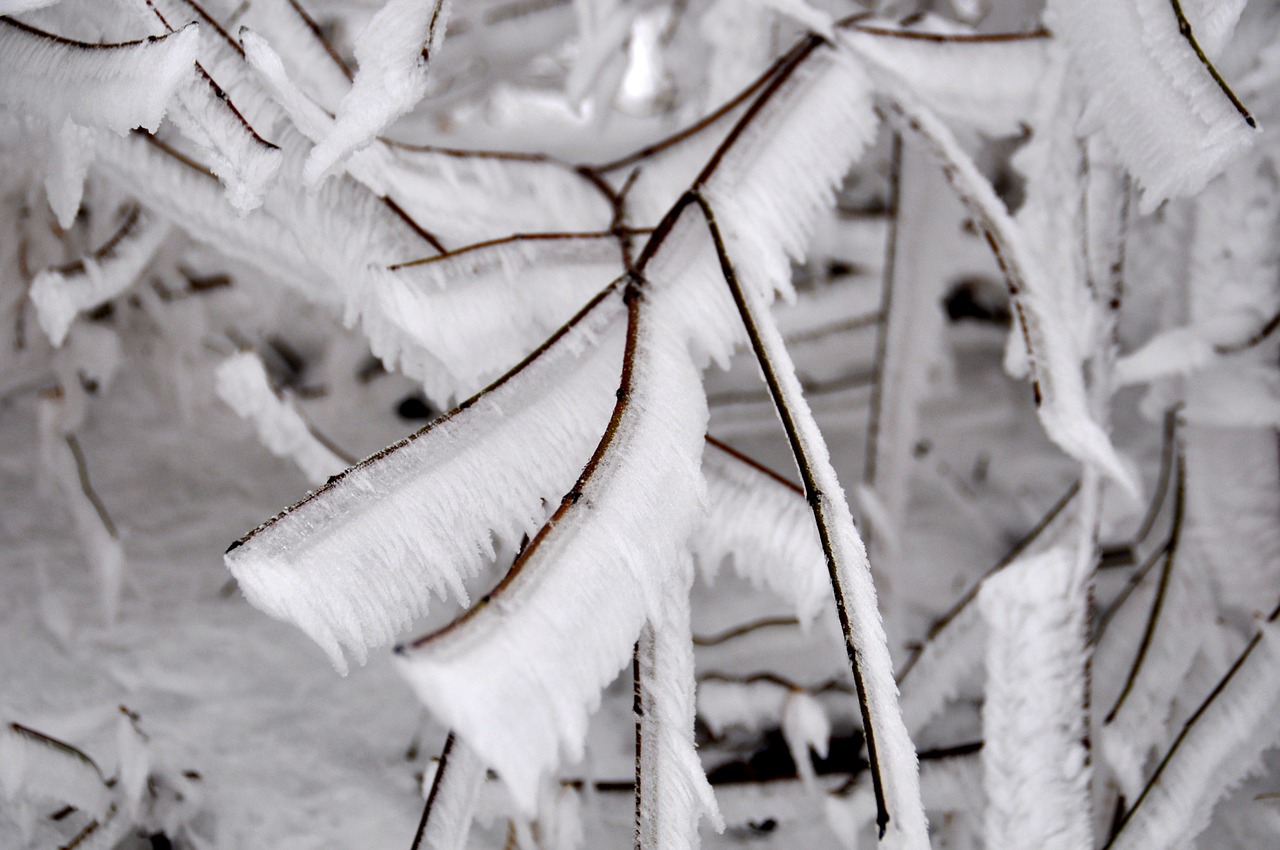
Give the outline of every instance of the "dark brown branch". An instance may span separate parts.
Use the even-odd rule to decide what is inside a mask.
[[[353,79],[353,74],[345,61],[325,37],[319,25],[306,11],[297,0],[286,0],[294,11],[312,33],[317,41],[348,80]]]
[[[1280,326],[1280,312],[1277,312],[1257,331],[1244,340],[1236,343],[1215,346],[1215,352],[1222,355],[1237,354],[1259,345],[1268,339]]]
[[[112,539],[118,540],[119,536],[116,527],[107,511],[106,507],[93,487],[91,482],[85,457],[78,441],[74,435],[68,434],[65,439],[74,459],[81,489],[94,508],[104,528]]]
[[[113,256],[116,250],[136,229],[142,219],[140,206],[133,204],[128,206],[124,219],[119,227],[103,244],[93,251],[90,257],[95,261],[102,261]],[[84,272],[86,259],[82,258],[57,267],[53,270],[63,275],[78,274]]]
[[[1190,24],[1185,15],[1179,0],[1170,0],[1180,33],[1187,41],[1216,84],[1241,116],[1249,127],[1256,128],[1256,122],[1248,110],[1233,91],[1207,56],[1195,37]]]
[[[448,735],[440,756],[432,787],[425,803],[420,821],[410,850],[430,850],[421,846],[429,821],[433,806],[444,783],[451,753],[455,744],[455,733],[451,730]]]
[[[853,690],[847,683],[833,678],[811,686],[802,685],[776,673],[766,671],[748,674],[730,674],[711,671],[698,676],[698,682],[716,682],[746,685],[763,682],[773,684],[791,691],[815,695],[831,692],[852,694]]]
[[[151,37],[137,40],[107,43],[98,43],[84,42],[48,32],[8,16],[0,16],[0,26],[7,25],[31,35],[46,39],[65,46],[86,50],[106,50],[139,47],[156,41],[163,37]]]
[[[804,486],[806,498],[812,508],[832,587],[838,616],[855,685],[862,721],[877,808],[876,821],[882,838],[892,817],[886,806],[875,732],[859,658],[860,651],[854,644],[850,615],[845,606],[845,593],[839,573],[832,536],[826,514],[830,508],[826,496],[819,490],[809,455],[776,371],[737,277],[712,209],[705,199],[695,191],[692,196],[701,210],[716,250],[723,277],[729,288],[781,421]],[[743,127],[755,110],[786,77],[789,69],[785,68],[760,97],[735,129]],[[719,157],[714,157],[699,177],[699,185],[714,169]],[[738,133],[731,133],[719,152],[721,156]],[[802,57],[823,42],[811,38],[806,43],[811,46]]]
[[[734,639],[761,629],[776,627],[789,627],[799,625],[799,620],[793,617],[767,617],[741,624],[710,636],[702,636],[694,635],[692,641],[695,646],[709,647],[719,645]]]
[[[615,231],[596,231],[594,232],[558,232],[518,233],[503,237],[487,240],[451,250],[447,250],[438,255],[394,264],[387,267],[390,272],[439,262],[458,256],[504,245],[522,242],[541,242],[583,240],[600,240],[618,236]],[[638,235],[652,233],[649,229],[625,230],[626,235]]]

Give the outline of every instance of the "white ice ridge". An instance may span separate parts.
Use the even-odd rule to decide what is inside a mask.
[[[713,580],[723,562],[728,561],[738,575],[788,601],[802,624],[809,625],[830,602],[830,584],[812,513],[802,492],[735,455],[732,451],[709,441],[704,449],[702,470],[708,487],[709,517],[689,542],[706,580]]]
[[[251,351],[243,351],[229,357],[220,364],[215,373],[215,386],[218,396],[241,417],[252,424],[262,444],[276,456],[294,461],[312,485],[319,485],[349,465],[313,432],[290,399],[280,397],[271,386],[265,367],[258,355]]]
[[[873,105],[871,81],[847,47],[822,45],[805,57],[754,116],[709,177],[703,193],[714,208],[741,281],[769,302],[776,291],[788,298],[793,297],[791,262],[804,259],[819,213],[835,203],[835,191],[850,168],[874,138],[879,121]]]
[[[422,847],[428,850],[465,850],[475,812],[480,789],[485,779],[486,767],[475,752],[460,737],[452,736],[448,740],[429,795],[429,815],[422,837]]]
[[[358,68],[352,85],[339,106],[335,122],[329,133],[313,148],[304,168],[304,180],[314,186],[352,152],[366,145],[396,119],[410,111],[426,93],[430,57],[442,45],[452,0],[387,0],[355,42],[354,53]]]
[[[370,648],[391,644],[427,607],[432,593],[466,599],[463,581],[493,557],[494,538],[515,548],[524,534],[533,534],[577,477],[609,418],[620,368],[622,299],[613,293],[605,297],[537,357],[499,385],[420,432],[366,460],[242,540],[227,553],[226,562],[250,601],[271,615],[296,624],[327,652],[337,669],[346,670],[344,648],[362,663]],[[465,726],[452,725],[493,763]]]
[[[72,806],[90,816],[100,818],[107,812],[112,796],[97,765],[80,750],[16,723],[4,722],[0,727],[0,791],[7,800],[23,799],[41,803],[52,801]]]
[[[841,36],[864,60],[900,75],[923,102],[946,120],[996,136],[1014,135],[1021,131],[1026,116],[1033,113],[1036,84],[1043,73],[1049,39],[1046,35],[1018,39],[938,41],[879,27],[873,21],[848,28]]]
[[[372,272],[361,307],[362,326],[375,356],[423,383],[429,398],[444,405],[451,399],[470,395],[516,364],[622,272],[619,242],[609,233],[514,237],[441,256]],[[432,367],[438,363],[446,373]]]
[[[1209,824],[1215,804],[1244,779],[1262,768],[1262,754],[1280,742],[1280,622],[1266,621],[1228,673],[1222,687],[1195,712],[1175,741],[1171,757],[1160,765],[1112,844],[1113,850],[1135,850],[1152,847],[1187,848]]]
[[[667,583],[663,625],[645,627],[637,645],[642,713],[641,717],[639,841],[641,846],[693,850],[699,846],[698,823],[705,816],[719,833],[725,825],[694,744],[695,696],[694,659],[690,620],[689,591],[694,567],[686,554],[674,580]]]
[[[1085,675],[1085,603],[1072,552],[1061,547],[1020,560],[984,580],[977,602],[988,629],[982,760],[988,804],[985,819],[986,844],[994,850],[1035,847],[1044,850],[1078,850],[1092,845],[1088,758],[1084,746]]]
[[[139,126],[155,133],[176,89],[192,75],[200,29],[194,25],[158,38],[112,45],[87,44],[55,36],[8,18],[0,21],[0,106],[40,116],[56,127],[69,119],[82,126],[104,127],[122,135]]]
[[[1174,5],[1166,0],[1052,0],[1045,10],[1046,23],[1071,52],[1072,66],[1089,98],[1080,131],[1101,133],[1142,188],[1142,209],[1148,213],[1166,199],[1196,194],[1254,139],[1255,132],[1180,30]]]
[[[678,574],[687,557],[686,541],[701,519],[704,494],[699,470],[707,418],[700,373],[690,360],[681,326],[680,282],[632,303],[635,341],[630,388],[587,474],[573,487],[556,516],[531,542],[506,578],[484,603],[447,628],[402,650],[401,671],[436,718],[466,739],[505,782],[520,809],[532,814],[540,781],[564,759],[571,762],[583,757],[588,717],[599,705],[602,691],[631,660],[633,647],[646,621],[657,631],[669,627],[669,584],[686,581]],[[519,448],[522,455],[531,454],[526,440]]]
[[[139,208],[133,207],[116,234],[97,251],[68,266],[46,269],[35,276],[29,295],[37,310],[37,318],[42,329],[55,346],[62,345],[72,324],[78,316],[109,302],[125,292],[138,278],[152,260],[170,232],[166,225]]]

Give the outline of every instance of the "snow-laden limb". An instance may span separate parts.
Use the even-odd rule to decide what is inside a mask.
[[[155,133],[175,91],[191,76],[200,32],[195,25],[158,38],[110,45],[83,43],[46,33],[11,19],[0,19],[0,106],[39,116],[56,128],[69,119],[82,126],[104,127],[122,135],[139,126]]]
[[[360,305],[361,325],[374,355],[410,377],[423,382],[427,397],[440,404],[469,395],[519,361],[623,270],[618,240],[608,233],[520,235],[435,257],[372,271]]]
[[[325,650],[338,670],[346,670],[344,647],[362,664],[370,648],[389,645],[426,609],[432,593],[466,599],[463,581],[493,557],[494,540],[513,546],[541,525],[548,510],[572,485],[609,417],[619,360],[621,302],[615,291],[598,298],[575,322],[503,380],[420,432],[370,457],[234,544],[225,561],[251,602],[273,616],[296,624]],[[451,724],[492,766],[500,763],[473,732],[473,724]]]
[[[84,554],[96,573],[104,619],[109,626],[115,622],[119,607],[125,567],[125,557],[117,529],[91,484],[83,454],[75,437],[71,434],[61,390],[41,396],[38,409],[40,452],[43,474],[55,487],[72,519]]]
[[[239,64],[236,57],[228,56],[229,48],[221,28],[197,6],[184,0],[123,0],[134,16],[157,37],[163,37],[183,21],[191,21],[183,29],[194,26],[199,30],[198,60],[192,72],[180,81],[169,116],[175,127],[199,148],[209,168],[224,184],[228,200],[237,211],[247,212],[261,205],[282,164],[282,154],[278,147],[262,137],[211,72],[225,73]],[[231,71],[238,82],[241,75]]]
[[[697,754],[694,741],[695,688],[689,593],[694,568],[687,553],[665,591],[663,625],[644,627],[637,645],[640,704],[640,753],[638,832],[640,846],[681,850],[695,850],[699,846],[698,823],[705,816],[719,833],[725,825]]]
[[[922,139],[943,164],[943,172],[980,223],[1005,274],[1028,351],[1031,379],[1036,390],[1039,416],[1048,436],[1073,458],[1096,466],[1136,498],[1138,488],[1132,469],[1121,460],[1105,431],[1090,414],[1077,338],[1063,318],[1052,311],[1053,280],[1020,227],[948,127],[910,91],[900,78],[887,71],[875,75],[879,90],[889,98],[889,107],[899,116],[905,129]]]
[[[277,46],[290,76],[321,104],[330,110],[334,109],[351,87],[351,73],[345,62],[323,38],[317,23],[296,0],[272,0],[272,2],[252,2],[237,20],[237,24],[259,33],[269,42]]]
[[[1150,752],[1170,739],[1168,726],[1171,712],[1201,643],[1209,632],[1221,626],[1213,621],[1214,599],[1201,563],[1189,562],[1187,546],[1178,550],[1177,562],[1167,563],[1161,573],[1147,628],[1147,636],[1136,651],[1132,646],[1123,647],[1133,669],[1132,678],[1105,718],[1099,738],[1101,752],[1113,770],[1127,799],[1136,800],[1143,787],[1144,769]]]
[[[977,601],[988,630],[986,660],[987,688],[983,714],[983,770],[988,803],[985,820],[985,838],[990,848],[1037,848],[1041,850],[1082,850],[1092,846],[1087,754],[1084,748],[1085,664],[1084,648],[1086,627],[1074,554],[1064,547],[1026,558],[985,580]]]
[[[1037,81],[1043,73],[1049,39],[1046,32],[1029,33],[1024,37],[992,38],[958,35],[936,40],[925,34],[879,27],[860,21],[846,30],[842,37],[864,60],[900,75],[923,102],[944,119],[997,137],[1019,134],[1027,115],[1034,111]]]
[[[879,121],[873,108],[871,82],[854,56],[845,48],[810,42],[815,45],[773,79],[734,130],[730,146],[714,154],[699,179],[702,193],[716,211],[724,238],[743,282],[768,303],[775,291],[792,299],[791,262],[804,259],[819,213],[834,204],[836,190],[851,165],[873,140]]]
[[[631,294],[629,300],[628,345],[617,406],[592,459],[550,520],[524,550],[504,580],[488,597],[451,626],[401,649],[400,670],[435,717],[464,737],[502,778],[520,809],[532,815],[540,781],[562,760],[575,761],[583,756],[588,716],[599,705],[602,690],[632,658],[634,644],[647,621],[659,633],[670,626],[671,584],[686,588],[687,540],[700,520],[705,493],[699,472],[707,415],[699,372],[690,360],[682,325],[681,280],[664,281],[661,293]],[[530,454],[528,437],[510,441],[520,455]],[[496,452],[490,440],[485,453]]]
[[[392,199],[417,221],[450,244],[469,244],[518,232],[539,231],[552,219],[563,231],[602,230],[611,223],[612,210],[603,193],[586,176],[560,162],[532,155],[488,154],[412,147],[375,139],[347,159],[346,172],[376,193]],[[239,32],[246,59],[301,134],[317,143],[333,129],[335,119],[296,84],[282,58],[262,36],[244,28]]]
[[[1141,794],[1125,817],[1114,840],[1107,845],[1112,850],[1136,850],[1153,847],[1183,848],[1189,846],[1209,824],[1215,804],[1228,792],[1261,766],[1262,754],[1280,741],[1280,625],[1273,614],[1261,627],[1223,679],[1188,720]]]
[[[116,778],[117,805],[129,821],[137,821],[148,799],[148,783],[151,776],[152,754],[148,736],[140,728],[137,716],[121,704],[116,722]]]
[[[903,721],[892,666],[865,547],[857,530],[823,437],[804,395],[791,358],[760,290],[741,284],[711,205],[698,196],[727,283],[791,445],[817,523],[864,720],[869,759],[877,794],[877,823],[887,847],[916,849],[929,846],[926,820],[920,799],[916,752]]]
[[[251,351],[242,351],[224,360],[215,371],[215,386],[218,396],[241,417],[252,424],[262,444],[277,457],[293,460],[311,484],[318,485],[350,465],[312,431],[291,400],[278,395],[271,386],[265,367],[258,355]]]
[[[1141,208],[1148,213],[1166,199],[1196,194],[1254,139],[1253,121],[1205,59],[1199,55],[1192,31],[1180,32],[1179,5],[1169,0],[1052,0],[1045,10],[1045,21],[1070,52],[1072,72],[1081,79],[1088,103],[1080,128],[1084,132],[1101,132],[1142,189]]]
[[[119,230],[95,252],[69,265],[45,270],[35,276],[29,295],[37,310],[37,317],[42,329],[55,346],[62,345],[72,324],[78,316],[109,302],[125,292],[139,278],[171,232],[165,224],[135,206],[127,215]]]
[[[0,791],[7,800],[24,799],[42,803],[54,801],[72,806],[92,817],[102,817],[110,807],[112,796],[96,763],[79,749],[17,723],[7,721],[0,729]]]
[[[721,737],[731,729],[742,729],[752,732],[760,732],[778,725],[789,688],[778,682],[764,679],[752,681],[730,681],[714,678],[706,678],[699,682],[697,693],[697,713],[713,736]]]
[[[311,302],[338,306],[341,295],[318,266],[301,249],[290,230],[260,209],[241,216],[227,204],[217,178],[200,166],[148,137],[136,135],[124,138],[100,132],[96,146],[99,164],[106,177],[151,210],[176,225],[193,239],[303,294]]]
[[[809,506],[798,489],[749,462],[721,444],[708,440],[703,456],[702,470],[707,485],[709,508],[707,520],[689,542],[705,580],[712,581],[726,559],[738,575],[788,601],[803,626],[812,623],[829,602],[830,585],[824,568],[824,558]]]
[[[71,118],[66,118],[61,126],[52,130],[44,182],[47,198],[60,226],[65,229],[71,228],[79,211],[83,199],[86,178],[94,159],[93,130],[76,124]]]
[[[468,745],[455,735],[449,734],[440,759],[419,829],[411,850],[465,850],[475,812],[479,792],[485,778],[485,765]]]
[[[8,16],[38,9],[53,5],[61,0],[0,0],[0,15]]]
[[[351,87],[342,100],[333,127],[311,152],[304,167],[303,176],[308,185],[316,185],[354,151],[367,144],[395,120],[410,111],[426,93],[430,54],[438,50],[444,37],[452,0],[387,0],[355,42],[354,53],[358,68]]]

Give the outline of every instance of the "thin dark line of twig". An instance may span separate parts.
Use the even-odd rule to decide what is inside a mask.
[[[451,753],[455,744],[455,733],[450,729],[440,756],[433,783],[424,806],[421,818],[410,850],[420,850],[434,805],[444,783]]]
[[[1176,19],[1179,32],[1187,41],[1198,58],[1218,86],[1249,127],[1256,128],[1256,121],[1242,102],[1231,88],[1205,53],[1194,34],[1190,23],[1186,17],[1179,0],[1170,0]]]
[[[765,628],[799,626],[799,620],[794,617],[767,617],[747,622],[711,635],[706,636],[694,635],[692,641],[695,646],[707,647],[716,646],[737,638]]]

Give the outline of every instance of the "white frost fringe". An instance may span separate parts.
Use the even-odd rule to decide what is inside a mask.
[[[802,494],[712,443],[706,443],[702,467],[709,498],[709,512],[707,520],[690,541],[704,578],[713,580],[723,561],[728,560],[736,573],[758,587],[766,588],[792,605],[801,624],[808,627],[830,603],[830,586],[824,559],[811,511]]]
[[[641,718],[641,806],[639,816],[640,846],[647,847],[692,850],[699,846],[697,824],[705,815],[719,833],[725,826],[694,746],[694,661],[690,620],[689,586],[692,578],[692,564],[686,554],[677,579],[668,583],[663,624],[658,629],[647,625],[639,640],[639,669],[643,714]]]
[[[450,0],[388,0],[356,40],[354,54],[359,67],[351,88],[343,98],[333,127],[310,153],[302,174],[307,185],[316,185],[337,165],[352,152],[364,146],[396,119],[411,110],[426,93],[429,58],[442,44],[451,5]]]
[[[541,531],[490,600],[447,629],[402,651],[400,670],[435,717],[467,739],[508,786],[519,809],[532,815],[540,782],[563,758],[574,762],[583,756],[589,714],[599,705],[603,688],[629,663],[635,641],[647,621],[657,630],[669,627],[670,584],[688,585],[680,570],[687,558],[686,541],[701,518],[704,494],[699,470],[707,418],[700,374],[690,361],[683,336],[670,330],[680,322],[681,302],[650,293],[640,313],[629,400],[593,476],[569,497],[561,518]],[[511,443],[529,455],[527,437]]]
[[[0,106],[41,116],[56,128],[69,118],[78,125],[104,127],[122,135],[138,126],[155,133],[175,90],[192,74],[200,30],[194,25],[156,39],[111,46],[85,44],[54,38],[9,20],[0,20]]]
[[[35,276],[29,295],[37,310],[37,318],[42,329],[55,346],[62,345],[72,324],[79,315],[92,310],[118,297],[134,283],[152,260],[170,233],[169,228],[150,214],[135,209],[105,252],[83,258],[71,267],[46,269]]]
[[[215,385],[218,396],[241,417],[253,425],[261,442],[276,456],[294,461],[312,485],[321,484],[348,465],[315,436],[290,399],[280,397],[271,386],[265,367],[257,354],[246,350],[228,358],[219,365],[215,374]]]
[[[993,850],[1083,850],[1092,846],[1087,757],[1084,747],[1085,654],[1086,623],[1082,579],[1070,549],[1061,547],[1018,561],[984,581],[977,602],[988,627],[987,694],[983,712],[983,772],[988,803],[984,831],[987,846]]]
[[[55,801],[72,806],[92,817],[101,817],[108,812],[112,796],[97,765],[78,749],[15,723],[6,722],[0,728],[0,791],[7,800],[25,799],[37,802]]]
[[[251,602],[275,617],[292,622],[314,639],[329,655],[337,670],[345,671],[344,646],[362,663],[370,648],[391,644],[426,609],[432,593],[466,599],[463,581],[494,556],[493,539],[515,546],[523,534],[535,532],[583,467],[612,410],[621,346],[621,299],[614,295],[602,301],[537,360],[471,404],[360,464],[229,551],[225,560]],[[476,744],[466,727],[454,724],[460,735]]]
[[[471,748],[459,738],[453,737],[444,755],[444,762],[437,770],[435,784],[431,790],[429,817],[422,838],[422,847],[426,850],[465,850],[480,790],[485,778],[485,765]]]
[[[1046,9],[1045,21],[1072,54],[1072,67],[1089,96],[1081,132],[1100,131],[1142,188],[1141,210],[1148,213],[1168,198],[1195,195],[1254,139],[1255,134],[1181,34],[1170,0],[1052,0]]]
[[[1216,802],[1261,766],[1261,755],[1280,741],[1280,622],[1265,622],[1257,636],[1231,670],[1222,688],[1190,719],[1167,762],[1159,768],[1111,847],[1115,850],[1140,850],[1153,847],[1187,848],[1208,825]]]

